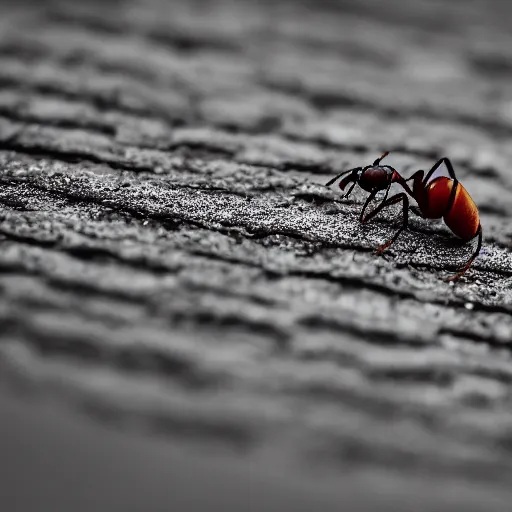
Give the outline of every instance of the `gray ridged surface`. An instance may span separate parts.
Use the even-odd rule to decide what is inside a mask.
[[[377,507],[392,510],[411,498],[416,510],[506,510],[512,473],[511,341],[512,337],[512,175],[511,8],[500,2],[377,2],[165,2],[134,1],[110,3],[12,3],[0,20],[0,270],[1,380],[32,389],[84,411],[98,420],[142,428],[188,447],[219,445],[242,465],[262,471],[275,464],[296,483],[311,472],[336,497],[337,478],[349,478],[350,497],[373,511],[372,489],[385,488]],[[340,203],[337,192],[321,186],[334,172],[370,162],[386,149],[394,150],[387,161],[408,175],[447,154],[480,209],[484,231],[483,251],[466,277],[454,287],[441,280],[470,254],[437,225],[416,219],[384,259],[372,250],[392,235],[398,211],[361,228],[357,220],[362,197]]]

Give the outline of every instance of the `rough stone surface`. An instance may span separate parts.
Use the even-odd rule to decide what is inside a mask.
[[[0,27],[0,376],[7,389],[37,392],[28,404],[50,399],[102,425],[163,436],[162,450],[174,443],[195,454],[200,446],[209,465],[229,453],[240,467],[262,474],[278,472],[295,486],[307,481],[310,496],[340,504],[357,503],[361,510],[507,510],[512,496],[512,359],[512,171],[512,39],[510,6],[499,0],[379,2],[369,0],[260,2],[127,0],[116,2],[17,2],[1,8]],[[479,207],[484,231],[484,246],[471,271],[454,287],[442,280],[468,257],[472,248],[457,243],[441,225],[412,218],[411,227],[383,257],[372,252],[396,230],[400,212],[394,210],[363,227],[357,222],[363,196],[340,202],[338,192],[322,186],[331,175],[345,168],[369,163],[384,150],[393,151],[387,161],[408,175],[447,154]],[[283,503],[298,498],[291,487]]]

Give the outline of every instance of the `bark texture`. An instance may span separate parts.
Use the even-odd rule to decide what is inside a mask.
[[[30,389],[104,423],[163,435],[162,450],[174,443],[193,453],[202,449],[214,475],[216,459],[229,453],[241,476],[256,473],[286,480],[284,504],[290,504],[304,483],[318,503],[358,504],[361,510],[508,510],[512,475],[512,227],[512,57],[511,6],[499,0],[378,2],[369,0],[260,2],[127,0],[116,2],[52,2],[2,4],[0,23],[0,376],[9,389]],[[456,243],[440,225],[411,217],[411,226],[382,258],[372,252],[396,230],[401,213],[390,211],[364,227],[357,222],[363,196],[340,202],[338,192],[322,186],[335,172],[372,162],[384,149],[393,151],[386,161],[407,176],[447,155],[481,211],[485,245],[470,272],[455,287],[441,280],[469,256],[471,247]]]

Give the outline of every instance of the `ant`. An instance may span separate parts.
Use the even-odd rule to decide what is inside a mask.
[[[450,160],[444,157],[437,161],[427,174],[421,169],[406,180],[391,166],[381,166],[380,161],[390,153],[386,151],[370,165],[363,167],[358,167],[345,171],[328,182],[325,186],[330,186],[338,179],[345,176],[339,183],[340,190],[344,190],[348,184],[352,183],[347,193],[342,198],[348,197],[357,183],[364,190],[370,193],[361,211],[359,222],[366,223],[386,207],[402,202],[403,210],[403,219],[401,227],[389,241],[377,248],[377,253],[381,253],[393,243],[408,225],[408,210],[425,219],[443,219],[450,230],[465,243],[478,237],[477,248],[461,270],[446,280],[451,281],[457,280],[468,270],[480,251],[482,244],[482,228],[480,222],[478,208],[465,188],[459,183]],[[385,190],[385,195],[380,204],[368,215],[364,216],[365,210],[378,193]],[[398,193],[387,199],[392,183],[398,183],[404,188],[405,192]],[[409,196],[417,202],[417,206],[409,206]],[[412,190],[406,183],[413,180]]]

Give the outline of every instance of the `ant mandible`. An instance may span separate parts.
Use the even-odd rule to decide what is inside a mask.
[[[456,281],[468,270],[480,251],[482,244],[482,228],[480,222],[478,208],[465,188],[459,183],[450,160],[444,157],[437,161],[427,174],[421,169],[406,180],[392,167],[380,165],[381,160],[390,153],[386,152],[368,166],[351,169],[340,174],[328,182],[325,186],[330,186],[338,179],[345,176],[339,183],[340,190],[344,190],[348,184],[352,183],[348,191],[342,198],[348,197],[357,183],[364,190],[370,193],[361,211],[360,218],[361,223],[367,222],[385,208],[402,201],[403,211],[402,225],[392,238],[377,249],[377,253],[381,253],[393,243],[408,225],[408,210],[425,219],[442,219],[452,232],[464,242],[468,242],[478,236],[477,248],[461,270],[447,280]],[[377,193],[386,190],[383,200],[368,216],[364,217],[364,213],[368,205],[375,197]],[[387,198],[392,183],[399,183],[406,191]],[[417,206],[409,206],[408,194],[417,202]],[[406,182],[413,180],[412,190]]]

